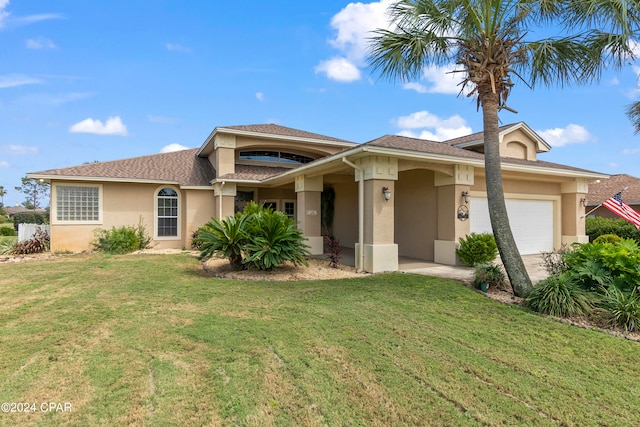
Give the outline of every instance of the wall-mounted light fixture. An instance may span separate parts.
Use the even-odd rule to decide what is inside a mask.
[[[391,192],[389,188],[390,187],[384,186],[382,188],[382,192],[386,201],[390,200],[391,196]]]
[[[468,191],[462,191],[461,196],[466,204],[468,204],[470,200],[470,196]]]
[[[583,207],[586,207],[587,205],[587,199],[583,197],[583,198],[580,199],[580,202]]]

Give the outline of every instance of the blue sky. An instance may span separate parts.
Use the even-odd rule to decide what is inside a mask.
[[[0,184],[8,191],[4,199],[6,207],[23,202],[24,196],[13,189],[28,172],[138,156],[184,147],[199,147],[215,126],[273,123],[362,143],[389,133],[443,140],[481,130],[481,116],[472,100],[457,96],[456,82],[442,70],[425,70],[423,78],[406,84],[383,80],[366,68],[365,54],[368,32],[385,25],[384,11],[390,0],[362,3],[333,0],[294,2],[284,0],[231,2],[227,1],[131,0],[93,1],[67,0],[0,0]],[[503,124],[524,121],[555,147],[540,159],[611,174],[624,173],[640,176],[640,140],[623,112],[627,105],[640,97],[637,82],[640,69],[639,61],[619,72],[605,72],[599,85],[531,90],[523,84],[516,85],[508,104],[520,113],[501,112]]]

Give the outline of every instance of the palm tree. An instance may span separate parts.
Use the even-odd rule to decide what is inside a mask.
[[[0,207],[4,207],[4,203],[3,199],[6,194],[6,192],[3,186],[0,186]]]
[[[640,102],[634,102],[628,106],[626,112],[627,116],[631,121],[635,129],[635,134],[640,134]]]
[[[371,40],[370,61],[373,70],[388,78],[406,80],[419,76],[425,66],[455,63],[461,76],[461,92],[475,97],[483,115],[486,182],[491,223],[502,260],[516,295],[524,295],[532,285],[512,235],[504,199],[499,150],[499,129],[498,112],[504,109],[514,111],[506,104],[516,78],[533,88],[537,84],[550,85],[584,84],[598,80],[606,66],[622,67],[633,55],[629,43],[638,33],[640,0],[538,0],[399,0],[389,8],[391,22],[395,27],[389,30],[379,29]],[[556,32],[561,34],[534,41],[527,41],[531,29]]]

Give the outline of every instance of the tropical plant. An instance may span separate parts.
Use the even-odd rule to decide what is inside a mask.
[[[13,253],[14,249],[18,242],[14,239],[0,239],[0,255],[9,255]]]
[[[15,255],[21,255],[39,253],[45,252],[49,250],[50,246],[50,237],[47,231],[42,229],[38,229],[30,239],[17,243],[14,247],[11,253]]]
[[[339,239],[332,236],[325,236],[325,240],[327,243],[329,266],[333,268],[338,268],[340,264],[341,254],[342,249],[341,248]]]
[[[304,242],[304,237],[301,230],[297,228],[294,220],[288,217],[282,212],[269,209],[264,209],[257,213],[250,215],[250,225],[248,231],[249,238],[244,248],[246,255],[245,263],[261,270],[273,270],[286,261],[296,264],[308,265],[304,255],[310,255]]]
[[[489,287],[495,287],[503,290],[507,288],[508,284],[505,273],[499,265],[489,262],[475,264],[474,273],[474,277],[472,284],[476,287],[480,287],[480,285],[484,283]]]
[[[588,314],[593,307],[592,300],[587,292],[574,283],[570,275],[566,273],[563,273],[550,276],[538,282],[527,294],[525,300],[525,305],[537,312],[558,317],[562,317],[579,316]]]
[[[468,266],[474,266],[481,263],[489,263],[495,260],[498,253],[498,249],[493,235],[489,233],[472,233],[462,238],[459,239],[459,247],[455,250],[462,263]]]
[[[4,207],[4,197],[7,193],[7,192],[4,187],[5,186],[0,186],[0,207]]]
[[[640,134],[640,102],[638,101],[629,105],[626,110],[626,114],[629,119],[632,123],[636,134]]]
[[[475,97],[483,115],[486,185],[491,223],[501,256],[516,295],[524,295],[532,285],[512,235],[504,199],[499,148],[499,110],[514,110],[507,106],[507,100],[515,84],[512,77],[520,79],[532,88],[537,84],[549,85],[585,84],[598,80],[604,68],[610,65],[621,69],[633,55],[631,43],[640,30],[639,4],[638,0],[615,2],[596,0],[573,1],[493,0],[476,1],[462,0],[398,0],[389,8],[392,29],[378,29],[371,41],[370,64],[374,70],[389,78],[405,80],[420,76],[426,66],[440,66],[453,63],[461,77],[461,92]],[[546,35],[540,40],[530,40],[535,33]],[[546,36],[550,31],[559,32],[559,36]]]
[[[628,332],[632,332],[640,330],[640,288],[636,287],[630,292],[624,292],[617,288],[613,287],[607,290],[601,304],[604,309],[610,314],[609,324],[613,326],[622,327]]]
[[[199,245],[200,251],[199,259],[205,261],[215,256],[227,258],[235,269],[244,269],[243,258],[243,253],[244,247],[248,241],[247,228],[247,224],[251,216],[243,213],[239,213],[224,219],[212,219],[198,229],[198,236],[194,241]]]
[[[325,236],[333,236],[333,224],[335,212],[335,191],[333,187],[328,186],[323,189],[321,196],[321,227]]]

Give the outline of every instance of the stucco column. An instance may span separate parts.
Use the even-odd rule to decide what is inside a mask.
[[[437,188],[438,224],[437,238],[434,242],[434,261],[441,264],[456,265],[460,263],[456,254],[459,238],[468,235],[470,231],[469,217],[474,214],[470,209],[463,193],[469,193],[474,181],[474,168],[469,166],[455,165],[453,177],[436,171],[434,178],[434,184]]]
[[[307,240],[305,243],[309,246],[309,252],[313,255],[318,255],[323,254],[323,238],[321,234],[321,194],[323,187],[323,180],[322,176],[314,177],[298,176],[295,180],[295,188],[297,199],[297,218],[298,226]]]
[[[397,159],[380,156],[370,156],[356,162],[364,175],[364,200],[363,221],[364,225],[363,248],[363,270],[373,273],[398,270],[398,247],[394,240],[394,214],[395,206],[394,202],[395,182],[398,178],[398,168]],[[386,200],[383,190],[385,186],[390,195],[390,199]],[[355,176],[358,181],[360,171]]]
[[[584,179],[576,179],[575,181],[567,183],[563,183],[561,187],[561,244],[568,245],[575,242],[582,243],[587,243],[589,239],[585,231],[585,208],[582,202],[588,191],[588,181]]]
[[[234,215],[234,210],[236,191],[236,183],[221,182],[213,183],[215,204],[215,210],[214,217],[218,219],[223,219]]]

